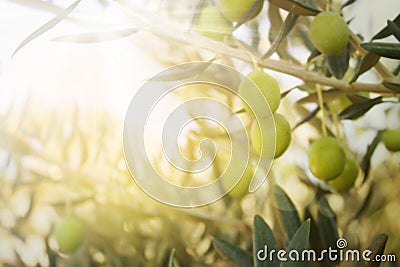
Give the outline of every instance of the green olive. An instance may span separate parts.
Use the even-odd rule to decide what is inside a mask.
[[[330,12],[321,12],[315,17],[310,26],[310,34],[311,40],[314,45],[321,53],[332,56],[341,54],[347,45],[349,38],[349,30],[346,23],[342,17],[338,13]]]
[[[357,177],[358,177],[359,170],[357,165],[355,161],[349,158],[347,158],[343,172],[337,177],[332,180],[331,179],[328,183],[331,187],[340,192],[349,190],[353,187]]]
[[[76,219],[72,217],[68,217],[63,219],[60,224],[56,227],[55,232],[55,238],[57,242],[58,246],[60,252],[65,253],[71,253],[75,251],[83,241],[83,230],[80,223]]]
[[[249,16],[248,19],[252,19],[258,15],[262,8],[263,4],[264,1],[252,0],[221,0],[220,3],[220,11],[223,15],[226,18],[230,21],[234,22],[238,22],[239,21],[248,13],[255,3],[257,5]]]
[[[194,29],[196,31],[202,35],[219,41],[223,41],[226,36],[231,34],[233,30],[233,26],[231,22],[226,19],[219,11],[218,7],[207,7],[202,9],[200,14],[196,25]]]
[[[389,129],[385,130],[383,135],[382,140],[386,148],[390,151],[395,152],[400,151],[400,128],[396,128],[398,129]]]
[[[287,149],[291,141],[291,128],[289,123],[284,116],[278,113],[274,113],[275,131],[275,151],[274,158],[280,157]],[[265,129],[261,132],[257,121],[253,121],[250,131],[250,139],[254,149],[260,156],[263,148],[263,145],[266,146],[265,149],[270,149],[270,144],[272,143],[263,144],[261,140],[268,140],[270,135],[273,139],[273,129]],[[262,133],[266,135],[267,139],[262,139]]]
[[[242,197],[248,193],[249,186],[254,174],[255,168],[254,164],[249,161],[244,171],[240,167],[242,162],[246,160],[245,158],[231,158],[228,153],[222,151],[222,155],[217,156],[218,166],[223,166],[224,167],[229,166],[228,173],[224,173],[224,177],[222,180],[222,186],[224,190],[229,190],[228,195],[232,197],[238,198]],[[236,185],[232,184],[238,179],[237,175],[241,175],[241,177],[239,181]],[[224,170],[224,168],[220,167],[219,171],[222,173]]]
[[[321,137],[311,144],[308,155],[309,167],[313,175],[319,179],[327,181],[333,179],[338,176],[343,172],[345,165],[346,158],[344,150],[336,139],[332,137],[325,137]]]
[[[268,104],[271,112],[275,112],[280,104],[280,90],[278,82],[271,76],[266,73],[262,71],[253,71],[247,75],[245,79],[243,79],[239,86],[239,95],[248,103],[244,103],[244,106],[247,112],[256,114],[261,117],[263,116],[267,116],[269,113],[265,110],[264,101],[260,101],[259,93],[256,91],[258,89],[264,97]]]

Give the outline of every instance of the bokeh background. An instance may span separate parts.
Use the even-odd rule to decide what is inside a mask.
[[[294,132],[292,145],[287,153],[275,163],[269,179],[257,192],[242,199],[222,200],[209,206],[190,210],[180,210],[164,206],[142,193],[128,173],[123,156],[122,137],[125,112],[135,92],[145,80],[170,65],[194,60],[211,59],[212,52],[161,37],[144,30],[127,37],[91,44],[58,40],[60,36],[105,30],[111,32],[148,23],[175,35],[168,25],[160,22],[167,21],[183,34],[188,29],[193,2],[189,1],[134,1],[84,0],[69,17],[25,46],[13,56],[13,52],[23,39],[73,2],[64,0],[1,0],[0,6],[0,266],[49,266],[55,262],[60,266],[154,266],[163,262],[173,247],[183,266],[223,265],[211,247],[211,236],[222,236],[246,247],[251,246],[249,225],[254,214],[262,214],[269,223],[274,224],[273,210],[269,204],[269,184],[277,183],[283,186],[298,207],[304,207],[313,201],[315,191],[299,181],[306,158],[306,150],[309,140],[318,134],[305,125]],[[353,245],[368,244],[374,234],[382,232],[389,233],[388,251],[399,253],[400,233],[399,217],[400,155],[387,152],[380,144],[373,158],[372,179],[377,186],[365,216],[359,219],[354,218],[368,192],[367,188],[356,189],[349,196],[335,195],[329,199],[337,215],[341,233]],[[398,0],[360,0],[344,11],[345,19],[352,19],[350,26],[369,40],[377,31],[385,26],[387,19],[394,19],[400,9]],[[344,125],[352,150],[362,156],[378,129],[400,126],[398,108],[385,114],[386,105],[381,105],[355,123]],[[67,214],[74,214],[83,225],[85,232],[84,244],[72,256],[59,255],[53,233],[54,226]],[[293,124],[300,118],[291,106],[302,94],[294,93],[284,100],[281,108]],[[283,91],[301,83],[297,79],[269,71],[279,82]],[[251,68],[250,64],[234,61],[235,67],[247,73]],[[378,79],[372,71],[361,77],[361,81],[372,82]],[[293,43],[291,48],[305,61],[307,55]],[[270,26],[267,20],[260,20],[260,25],[267,30]],[[247,30],[240,30],[235,34],[246,39]],[[387,61],[388,66],[395,66],[397,62]]]

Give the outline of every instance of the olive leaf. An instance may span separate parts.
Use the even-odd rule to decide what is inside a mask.
[[[367,249],[373,253],[368,257],[372,260],[368,261],[364,261],[363,266],[364,267],[376,267],[380,266],[381,261],[376,261],[372,259],[375,259],[377,255],[382,255],[384,252],[386,244],[388,239],[388,235],[386,234],[380,234],[376,236],[375,237]]]
[[[333,89],[330,89],[322,91],[324,102],[329,102],[342,97],[346,95],[346,92],[342,90],[331,88]],[[314,103],[318,103],[318,94],[316,93],[312,93],[307,96],[302,98],[297,101],[298,104]]]
[[[360,167],[364,174],[363,181],[364,182],[365,182],[369,175],[371,164],[371,158],[377,146],[381,140],[383,135],[383,131],[378,131],[372,142],[368,145],[367,150],[361,161]]]
[[[140,30],[140,28],[138,27],[131,27],[133,28],[129,28],[120,30],[109,31],[103,32],[94,32],[78,34],[66,35],[54,38],[52,41],[64,42],[83,43],[96,43],[115,40],[130,36],[134,34]]]
[[[306,209],[305,213],[305,217],[306,219],[310,219],[310,233],[309,240],[311,248],[312,248],[318,253],[324,249],[326,249],[325,248],[322,243],[322,239],[320,235],[320,231],[317,223],[310,211],[310,206]]]
[[[400,63],[393,72],[393,75],[396,76],[400,73]]]
[[[346,1],[341,7],[341,10],[348,6],[349,6],[356,2],[356,0],[350,0]]]
[[[313,118],[317,115],[320,109],[320,107],[318,106],[313,110],[297,123],[296,124],[292,129],[293,130],[294,130],[303,124],[307,122]]]
[[[252,17],[258,12],[262,9],[264,1],[265,0],[256,0],[251,7],[246,13],[235,26],[234,29],[236,29],[239,27]]]
[[[347,48],[341,53],[343,54],[331,56],[325,55],[326,60],[330,71],[333,75],[334,77],[338,79],[342,79],[348,69],[349,65],[349,59],[350,59],[348,50]]]
[[[343,120],[348,119],[353,120],[357,119],[362,116],[366,113],[373,107],[378,104],[383,103],[383,99],[382,96],[380,96],[369,100],[358,103],[353,104],[346,108],[339,114],[339,118]]]
[[[363,199],[362,204],[352,218],[352,220],[356,220],[366,211],[368,207],[371,202],[373,196],[375,192],[375,187],[374,183],[371,183],[371,184],[366,197]]]
[[[188,67],[186,64],[178,65],[177,65],[172,68],[167,69],[165,70],[161,73],[151,79],[152,82],[162,82],[181,81],[190,78],[195,77],[203,73],[211,64],[214,60],[216,58],[214,58],[209,61],[201,64],[195,64]]]
[[[364,102],[369,100],[370,98],[364,96],[359,94],[360,93],[353,92],[349,92],[345,95],[347,96],[347,100],[348,98],[353,104],[358,103]]]
[[[300,217],[298,213],[296,208],[291,200],[282,188],[278,186],[274,186],[273,190],[276,208],[278,209],[279,215],[279,220],[287,236],[287,240],[291,240],[299,227],[300,227],[301,223]]]
[[[314,115],[311,115],[309,110],[301,105],[295,105],[296,111],[301,115],[299,116],[304,116],[304,120],[306,120],[312,126],[316,129],[316,130],[321,131],[322,127],[322,123],[320,119]],[[330,136],[334,136],[334,135],[330,129],[328,127],[327,130],[327,134]],[[319,112],[314,110],[315,111],[311,111],[311,113],[315,112]],[[299,127],[301,125],[300,123]]]
[[[324,238],[321,240],[323,244],[322,244],[324,248],[330,247],[334,248],[339,237],[337,226],[337,222],[336,215],[331,208],[325,196],[324,196],[319,199],[318,204],[319,204],[318,211],[318,216],[317,221],[318,227],[320,231],[320,235]]]
[[[293,14],[300,15],[309,16],[313,16],[317,15],[320,11],[314,7],[307,4],[298,0],[269,0],[271,3],[287,11],[291,11]],[[292,7],[294,7],[293,9],[292,11]]]
[[[70,14],[78,5],[81,1],[82,0],[77,0],[66,9],[55,17],[41,26],[36,30],[26,37],[18,46],[15,50],[12,55],[12,57],[22,48],[27,44],[42,34],[46,32],[55,26]]]
[[[381,39],[385,38],[391,35],[392,33],[392,29],[388,26],[385,27],[375,35],[372,38],[372,40]],[[395,23],[400,26],[400,14],[392,21]]]
[[[388,20],[387,25],[388,23],[388,26],[391,31],[393,36],[400,42],[400,25],[397,25],[395,22]]]
[[[221,239],[215,238],[213,238],[212,243],[216,250],[221,254],[226,257],[230,260],[234,262],[238,265],[242,267],[252,267],[253,265],[253,261],[252,257],[249,253],[238,247],[234,246],[231,244]]]
[[[400,59],[400,43],[393,43],[373,42],[369,42],[367,43],[362,43],[360,46],[364,49],[368,51],[384,57],[395,59]]]
[[[258,47],[260,43],[261,37],[260,38],[260,33],[258,30],[259,26],[259,22],[256,20],[251,23],[249,23],[250,31],[250,35],[251,39],[250,46],[252,50],[253,51],[257,51]]]
[[[174,259],[175,255],[175,249],[172,249],[168,262],[168,267],[175,267]]]
[[[207,1],[203,0],[196,0],[193,6],[193,14],[190,23],[189,29],[190,29],[194,28],[198,21],[201,11],[205,5]]]
[[[355,71],[355,72],[350,82],[351,83],[355,82],[358,78],[361,75],[375,66],[378,61],[379,61],[380,57],[379,55],[369,52],[359,61],[358,62]]]
[[[301,266],[304,267],[313,267],[312,263],[313,259],[307,259],[305,260],[301,259],[302,252],[305,250],[309,250],[310,245],[309,241],[310,231],[310,219],[308,219],[298,228],[290,242],[287,250],[290,251],[297,251],[299,256],[301,260]],[[281,263],[280,267],[296,267],[300,266],[298,261],[293,261],[289,260]]]
[[[272,42],[271,46],[268,50],[262,57],[262,59],[264,59],[268,58],[274,53],[293,27],[297,20],[298,16],[299,15],[294,15],[293,13],[289,13],[285,19],[284,23],[283,23],[278,32],[278,33],[275,38]]]
[[[269,5],[268,8],[268,17],[271,25],[268,34],[268,38],[271,44],[275,42],[274,41],[278,35],[281,29],[283,24],[283,20],[280,13],[279,8],[274,5]],[[282,39],[279,44],[276,51],[279,56],[283,59],[289,59],[289,55],[287,49],[287,39]]]
[[[318,49],[314,48],[311,51],[311,52],[307,59],[307,62],[311,62],[314,58],[320,55],[321,55],[321,53]]]
[[[281,99],[285,98],[289,93],[293,91],[293,90],[298,88],[298,86],[294,86],[296,87],[293,87],[289,89],[288,89],[285,91],[281,93]]]
[[[253,251],[254,267],[261,267],[265,266],[272,267],[279,267],[279,261],[274,258],[270,261],[271,259],[267,256],[265,261],[261,262],[258,259],[257,254],[259,250],[263,250],[266,245],[269,251],[273,250],[277,251],[278,247],[276,240],[271,229],[268,224],[264,221],[262,217],[258,215],[255,215],[253,221]]]
[[[382,84],[387,88],[395,92],[396,92],[400,93],[400,85],[399,83],[389,82],[383,82]]]

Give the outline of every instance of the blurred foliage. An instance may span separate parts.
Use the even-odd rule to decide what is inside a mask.
[[[312,16],[328,7],[340,10],[352,5],[355,1],[348,1],[341,6],[335,1],[265,1],[264,8],[257,18],[236,25],[243,33],[230,36],[220,43],[200,36],[181,26],[195,24],[197,12],[207,5],[213,5],[214,1],[161,1],[136,2],[120,0],[108,4],[118,4],[136,20],[140,22],[119,31],[59,37],[56,41],[88,43],[118,39],[142,31],[155,35],[149,39],[166,45],[161,49],[157,44],[148,48],[164,66],[190,61],[201,60],[215,61],[246,70],[253,64],[298,78],[302,83],[292,88],[284,88],[282,112],[293,124],[293,143],[284,156],[276,161],[266,183],[256,192],[239,199],[228,196],[208,206],[189,210],[167,207],[146,196],[132,180],[124,162],[122,147],[122,120],[101,110],[47,110],[43,104],[27,101],[22,109],[11,108],[0,117],[0,266],[232,266],[232,261],[241,266],[262,266],[251,256],[266,244],[272,248],[300,249],[314,248],[318,251],[335,244],[339,237],[346,238],[351,249],[371,249],[375,254],[390,253],[398,255],[400,244],[400,209],[398,189],[400,185],[400,156],[398,152],[389,154],[380,142],[382,129],[359,122],[384,105],[384,116],[399,121],[399,67],[392,70],[383,65],[381,58],[399,59],[399,17],[388,21],[387,26],[374,36],[373,40],[363,43],[357,33],[351,33],[349,43],[342,55],[325,57],[313,47],[308,35],[308,29]],[[311,175],[303,160],[310,142],[323,132],[336,136],[359,162],[362,172],[351,191],[340,194]],[[71,255],[63,255],[58,251],[53,232],[54,227],[63,218],[74,215],[84,228],[84,243]],[[67,17],[81,1],[76,1],[56,18],[41,27],[21,43],[17,50]],[[186,148],[192,154],[194,145],[208,133],[208,125],[198,125],[201,129]],[[207,90],[204,94],[223,99],[236,109],[239,105],[230,98]],[[362,75],[373,72],[379,75],[375,83],[360,83]],[[366,146],[359,150],[355,149],[356,140],[366,136],[370,137]],[[288,263],[271,262],[269,266],[299,266]],[[312,266],[329,266],[337,263],[323,262]],[[356,266],[378,266],[377,263],[360,263]],[[391,35],[395,40],[375,42]],[[399,262],[381,264],[381,266],[399,266]],[[153,24],[146,28],[142,24],[149,19]],[[193,95],[181,94],[180,99],[189,98]],[[196,96],[202,88],[190,92]],[[261,32],[265,27],[269,23],[268,32]],[[297,53],[296,47],[301,47],[303,53]],[[236,83],[238,77],[227,77]],[[300,97],[295,99],[292,92],[297,92]],[[310,262],[301,266],[311,266]]]

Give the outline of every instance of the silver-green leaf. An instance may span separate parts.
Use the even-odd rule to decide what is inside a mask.
[[[82,0],[77,0],[66,9],[55,17],[40,27],[25,38],[18,46],[15,50],[12,55],[12,57],[22,48],[27,44],[42,34],[46,32],[55,26],[70,14],[78,5],[81,1]]]

